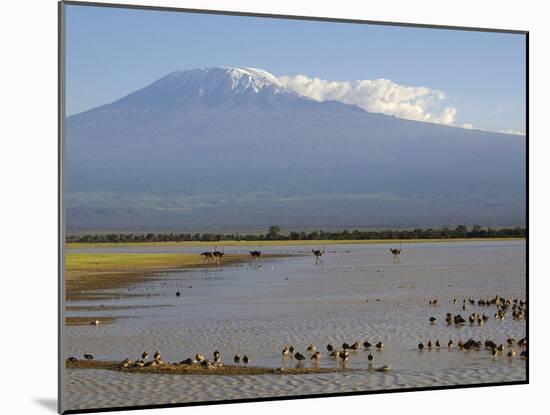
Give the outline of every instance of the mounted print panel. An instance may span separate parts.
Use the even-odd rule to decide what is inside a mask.
[[[527,32],[458,28],[193,10],[61,2],[60,7],[60,145],[61,151],[60,412],[75,412],[460,387],[527,383],[527,73]]]

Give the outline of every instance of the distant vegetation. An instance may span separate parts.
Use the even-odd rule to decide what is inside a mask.
[[[274,225],[269,228],[265,234],[247,234],[233,233],[229,234],[215,233],[142,233],[69,235],[65,240],[69,243],[114,243],[149,242],[182,242],[186,241],[205,242],[234,241],[254,241],[317,240],[392,240],[425,239],[481,238],[525,238],[527,233],[526,228],[519,227],[498,229],[486,228],[476,225],[470,228],[463,225],[458,226],[454,229],[445,227],[436,229],[429,228],[425,229],[369,231],[356,230],[330,231],[315,230],[310,232],[300,231],[283,232],[279,226]]]

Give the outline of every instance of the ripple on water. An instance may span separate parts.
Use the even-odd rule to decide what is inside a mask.
[[[366,371],[313,375],[213,376],[188,376],[137,374],[95,370],[67,370],[67,408],[73,409],[253,398],[302,394],[316,394],[525,380],[525,362],[517,359],[511,363],[505,358],[492,359],[487,351],[471,352],[448,351],[446,346],[448,339],[492,339],[503,344],[509,335],[519,339],[525,335],[525,322],[509,320],[501,322],[493,318],[494,308],[472,306],[464,312],[459,304],[453,304],[451,299],[500,295],[525,298],[525,246],[523,242],[438,244],[419,244],[405,250],[400,265],[388,263],[387,246],[342,246],[346,254],[326,255],[324,267],[314,267],[309,256],[265,261],[261,272],[254,266],[225,267],[210,271],[201,270],[167,274],[147,286],[154,296],[114,299],[111,305],[163,305],[167,307],[147,307],[132,309],[133,318],[118,320],[111,325],[66,327],[66,347],[68,354],[79,355],[89,351],[98,359],[137,358],[146,348],[150,352],[160,348],[166,361],[178,361],[200,352],[209,355],[217,348],[227,362],[237,353],[250,355],[252,365],[272,367],[295,365],[292,359],[283,360],[280,354],[283,345],[295,345],[303,354],[310,342],[316,342],[322,354],[321,367],[333,367],[338,364],[327,356],[325,345],[331,342],[337,349],[342,343],[368,340],[373,344],[382,339],[385,345],[383,353],[372,349],[376,366],[387,364],[393,367],[393,373],[382,373]],[[484,326],[446,326],[443,321],[446,311],[465,316],[474,311],[487,313],[491,318]],[[367,350],[351,354],[349,368],[367,368]],[[417,343],[441,339],[443,346],[440,350],[418,352]],[[182,297],[177,299],[172,290],[190,285],[192,289],[183,289]],[[428,300],[439,298],[440,306],[428,307]],[[431,326],[428,320],[431,315],[439,319]]]

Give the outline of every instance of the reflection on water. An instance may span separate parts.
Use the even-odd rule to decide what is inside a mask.
[[[359,372],[324,375],[220,377],[170,376],[171,387],[163,388],[160,396],[131,391],[154,389],[168,376],[127,374],[90,370],[68,371],[68,401],[71,408],[97,406],[98,401],[119,399],[127,405],[296,394],[327,393],[327,384],[335,384],[338,391],[521,380],[525,378],[525,362],[518,360],[511,363],[505,358],[492,359],[487,351],[460,352],[446,349],[447,340],[492,339],[502,344],[508,336],[524,337],[526,322],[513,320],[495,321],[493,307],[470,306],[462,311],[462,299],[501,296],[525,299],[525,243],[521,241],[404,244],[401,264],[394,264],[387,245],[328,245],[323,264],[316,265],[310,246],[263,246],[263,252],[301,255],[206,269],[191,269],[160,274],[152,281],[125,289],[113,290],[109,301],[70,302],[71,306],[105,307],[103,315],[124,317],[109,325],[67,327],[68,352],[77,356],[90,351],[99,359],[135,358],[144,350],[161,349],[165,360],[178,361],[200,352],[209,356],[217,348],[226,362],[231,362],[234,353],[247,354],[254,366],[289,367],[298,363],[293,359],[280,356],[283,345],[293,345],[307,357],[306,347],[314,341],[322,354],[320,367],[333,367],[342,364],[328,357],[327,342],[340,349],[343,343],[384,341],[384,351],[353,351],[347,364],[351,368],[368,368],[367,355],[372,352],[375,366],[392,365],[392,373]],[[473,312],[487,313],[491,319],[483,326],[448,326],[443,322],[446,312],[466,316]],[[108,252],[200,252],[205,248],[181,247],[127,248],[108,248]],[[418,353],[417,343],[440,339],[444,347]],[[97,309],[72,311],[70,315],[99,316]],[[246,253],[249,247],[225,247],[225,253]],[[174,384],[194,392],[184,398]],[[439,299],[439,306],[429,306],[429,300]],[[315,363],[308,358],[303,365],[315,367]],[[205,382],[216,384],[215,393]],[[438,318],[433,326],[429,321],[431,316]]]

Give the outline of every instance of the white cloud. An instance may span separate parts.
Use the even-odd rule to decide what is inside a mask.
[[[502,129],[504,130],[499,130],[498,132],[506,134],[521,135],[525,135],[525,132],[520,130],[512,129]]]
[[[351,82],[347,81],[330,81],[317,78],[313,78],[303,75],[296,76],[282,76],[278,79],[289,88],[303,95],[319,101],[334,100],[349,104],[354,104],[368,111],[412,120],[451,125],[455,125],[455,120],[457,109],[452,106],[447,106],[441,109],[442,104],[445,99],[445,92],[424,87],[408,86],[398,84],[386,79],[360,80]],[[471,124],[466,124],[472,128]]]

